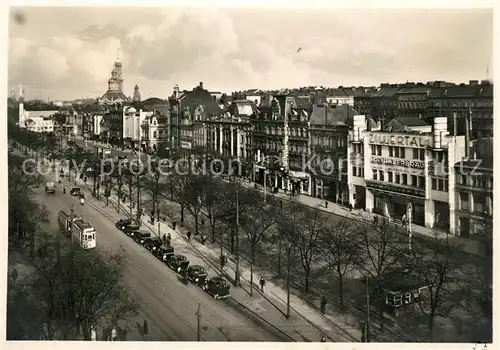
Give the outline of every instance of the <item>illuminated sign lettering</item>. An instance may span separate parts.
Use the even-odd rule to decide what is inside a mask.
[[[424,169],[425,167],[424,162],[422,161],[407,160],[403,159],[395,158],[387,158],[375,156],[371,156],[371,162],[374,163],[388,165],[396,166],[400,166],[418,169]]]
[[[369,143],[372,144],[386,145],[406,147],[419,148],[424,148],[429,147],[432,143],[432,136],[422,136],[398,134],[377,134],[373,133],[369,135]]]

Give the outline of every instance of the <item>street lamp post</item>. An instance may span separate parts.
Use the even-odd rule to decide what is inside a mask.
[[[201,341],[201,320],[202,312],[201,307],[201,303],[199,300],[198,304],[198,308],[195,314],[197,317],[197,340],[198,342]]]
[[[407,212],[406,217],[407,221],[406,225],[408,238],[409,250],[410,252],[412,249],[412,204],[411,202],[408,202],[407,207]]]

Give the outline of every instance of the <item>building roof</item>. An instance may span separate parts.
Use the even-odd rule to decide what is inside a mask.
[[[35,111],[28,111],[29,113],[28,118],[48,118],[52,116],[61,112],[60,110],[39,110]]]
[[[375,98],[387,98],[394,97],[399,90],[399,88],[395,87],[383,87],[374,92],[371,96]]]
[[[415,117],[397,117],[393,119],[393,120],[397,121],[403,125],[405,126],[412,127],[428,126],[430,125],[423,120]]]
[[[114,91],[108,90],[99,100],[99,102],[106,104],[110,103],[121,102],[125,102],[129,100],[127,96],[121,92],[119,91]]]
[[[257,107],[254,102],[253,102],[249,100],[235,100],[226,108],[226,112],[227,110],[232,115],[236,117],[246,116],[247,117],[251,116],[257,109]]]
[[[352,124],[353,116],[358,113],[351,107],[347,105],[338,106],[325,104],[321,106],[314,105],[311,112],[310,121],[311,125],[348,125]],[[326,112],[326,120],[325,117],[325,110]]]
[[[164,105],[169,106],[169,104],[168,100],[164,100],[159,98],[153,97],[151,97],[141,102],[141,103],[143,106],[150,105]]]

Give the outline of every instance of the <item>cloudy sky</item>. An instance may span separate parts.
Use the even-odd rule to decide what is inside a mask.
[[[493,15],[491,10],[419,10],[397,9],[388,10],[344,9],[320,10],[253,9],[109,8],[45,8],[12,8],[9,29],[9,91],[23,82],[27,98],[69,99],[100,96],[106,91],[108,78],[120,46],[124,72],[124,93],[132,96],[134,84],[139,85],[143,98],[154,96],[164,98],[170,95],[174,84],[189,90],[203,80],[206,89],[227,92],[250,88],[275,88],[320,85],[330,86],[377,85],[382,82],[445,80],[458,82],[485,78],[488,61],[491,73],[493,50]]]

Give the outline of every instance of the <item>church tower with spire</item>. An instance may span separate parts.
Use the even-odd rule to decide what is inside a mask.
[[[129,100],[123,93],[123,83],[122,64],[120,58],[120,49],[118,49],[118,55],[113,68],[111,72],[111,76],[108,82],[108,90],[99,100],[100,103],[107,104],[121,103],[125,102]]]
[[[141,96],[138,85],[135,85],[134,90],[133,98],[133,102],[141,102]]]

